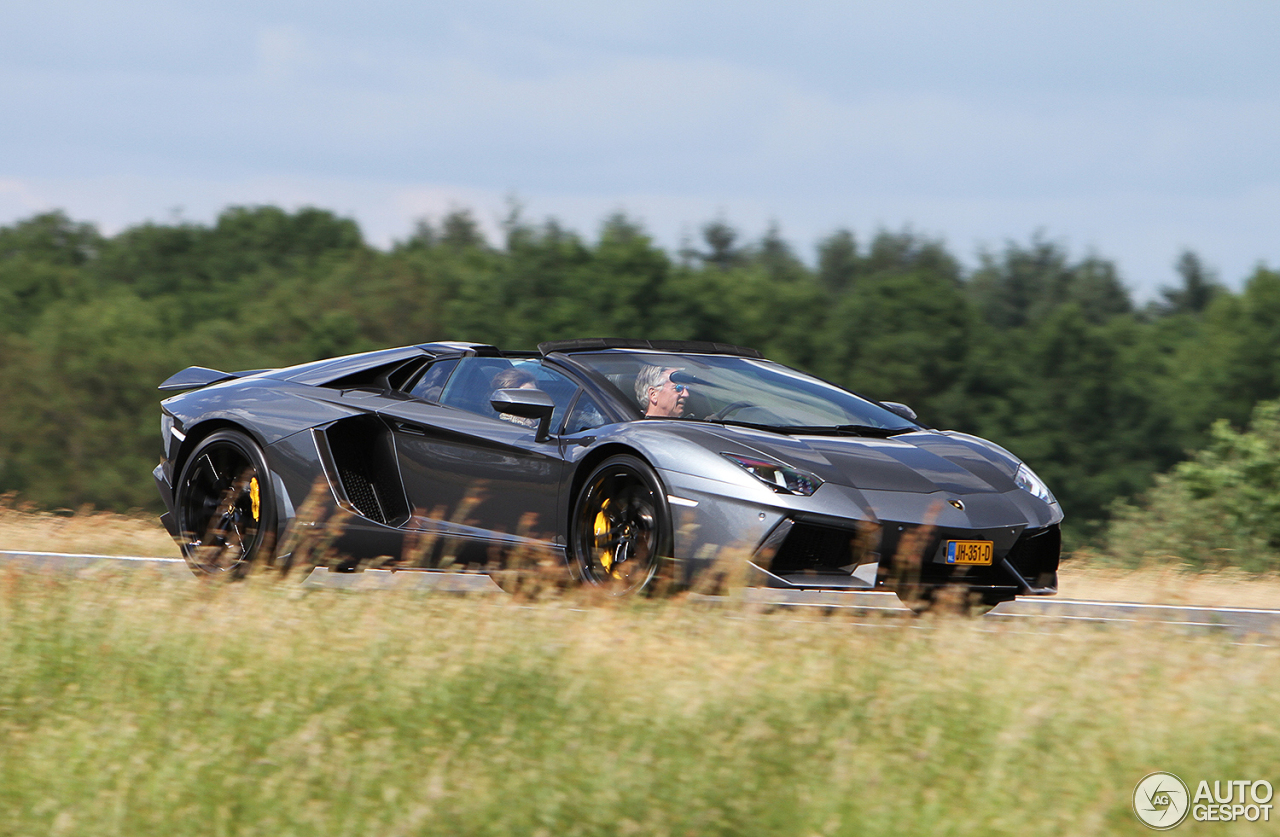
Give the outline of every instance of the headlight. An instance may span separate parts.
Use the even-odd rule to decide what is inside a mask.
[[[777,493],[810,496],[823,484],[823,480],[812,474],[779,463],[736,454],[722,453],[724,457],[746,470]]]
[[[1018,469],[1014,477],[1016,485],[1046,503],[1052,505],[1056,505],[1057,501],[1043,481],[1029,468],[1023,463]]]

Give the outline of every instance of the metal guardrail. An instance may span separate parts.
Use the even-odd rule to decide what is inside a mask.
[[[92,554],[76,554],[30,551],[12,551],[0,550],[0,561],[10,565],[17,565],[33,569],[53,569],[68,572],[75,572],[92,569],[97,567],[114,565],[118,567],[139,569],[148,567],[166,572],[175,572],[179,570],[184,574],[191,575],[185,561],[180,558],[165,558],[134,556],[108,556]]]
[[[1209,628],[1226,628],[1238,633],[1255,633],[1259,634],[1280,633],[1280,610],[1245,608],[1212,607],[1092,601],[1065,599],[1020,599],[1015,601],[1002,603],[986,616],[1013,620],[1033,618],[1115,623],[1132,622],[1173,624]]]
[[[401,589],[464,593],[501,592],[501,588],[487,575],[476,573],[370,570],[354,573],[331,572],[323,568],[315,568],[302,582],[304,586],[359,590]],[[194,577],[184,559],[137,556],[115,556],[27,551],[0,551],[0,563],[31,569],[76,573],[108,567],[119,569],[150,569],[183,577]]]
[[[999,604],[983,618],[1002,621],[1049,620],[1072,622],[1165,624],[1208,629],[1224,629],[1236,634],[1280,635],[1280,610],[1088,601],[1061,598],[1029,597]],[[429,590],[454,593],[500,593],[498,585],[485,574],[410,570],[370,570],[354,573],[342,573],[316,568],[302,582],[305,586],[354,590]],[[912,614],[892,592],[811,590],[756,587],[737,591],[728,598],[692,594],[693,599],[715,604],[734,600],[766,608],[802,608],[904,616]],[[77,573],[103,567],[159,570],[167,575],[192,576],[181,558],[167,558],[0,550],[0,562],[35,569]]]

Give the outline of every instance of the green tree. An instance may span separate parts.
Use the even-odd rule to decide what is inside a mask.
[[[746,259],[746,253],[738,243],[739,232],[723,220],[714,220],[703,225],[701,233],[706,249],[700,250],[687,246],[682,252],[682,256],[704,266],[726,269],[739,265]]]
[[[1134,565],[1150,561],[1180,563],[1195,569],[1220,569],[1232,566],[1255,572],[1280,570],[1280,402],[1272,401],[1257,404],[1247,430],[1235,432],[1225,420],[1214,423],[1208,447],[1156,479],[1154,486],[1139,503],[1118,503],[1108,532],[1106,554],[1118,563]]]
[[[836,231],[818,243],[818,277],[822,285],[833,295],[839,295],[850,289],[859,271],[860,261],[856,239],[852,232],[843,229]]]
[[[1197,254],[1187,249],[1179,257],[1176,263],[1176,270],[1182,280],[1181,287],[1165,287],[1161,289],[1163,303],[1157,305],[1157,312],[1164,316],[1183,314],[1199,315],[1203,312],[1214,298],[1223,290],[1214,273],[1205,266]]]
[[[104,241],[92,225],[72,221],[59,211],[37,215],[8,227],[0,227],[0,331],[7,333],[24,332],[46,307],[58,300],[85,296],[90,292],[85,286],[85,268],[97,255]]]
[[[769,226],[752,255],[752,260],[762,268],[772,282],[782,283],[812,281],[812,275],[782,236],[778,225],[774,223]]]
[[[104,287],[130,286],[143,298],[165,295],[180,296],[190,309],[201,310],[216,300],[226,305],[225,285],[266,268],[285,269],[336,254],[351,256],[365,249],[357,224],[321,209],[306,208],[291,214],[273,206],[253,207],[232,207],[223,211],[212,228],[190,222],[171,225],[148,223],[126,230],[109,242],[95,263],[95,272]]]
[[[1113,265],[1108,261],[1091,256],[1073,265],[1063,247],[1037,236],[1027,248],[1011,242],[999,256],[988,253],[981,254],[979,267],[970,279],[971,293],[984,318],[995,328],[1020,328],[1044,319],[1060,305],[1075,304],[1089,322],[1099,323],[1132,310],[1132,302]]]
[[[75,507],[85,503],[117,509],[155,505],[154,490],[147,477],[159,456],[156,384],[173,371],[155,307],[120,289],[87,303],[60,301],[49,306],[25,337],[10,336],[4,343],[6,362],[0,366],[0,429],[0,459],[4,464],[0,477],[6,490],[20,490],[28,499],[50,507]]]
[[[422,219],[416,222],[414,233],[407,239],[395,245],[394,251],[430,250],[441,245],[456,251],[471,248],[486,248],[488,244],[483,232],[471,211],[463,207],[449,211],[442,220],[439,229],[428,220]]]
[[[969,353],[972,329],[977,321],[959,283],[944,262],[941,270],[920,268],[903,272],[884,271],[861,278],[834,304],[824,326],[820,349],[812,360],[820,374],[871,397],[908,403],[928,422],[950,424],[955,418],[942,408],[946,401],[944,394],[958,382]]]
[[[1177,408],[1183,412],[1185,426],[1202,431],[1216,418],[1226,418],[1236,426],[1244,426],[1255,403],[1280,397],[1280,273],[1259,267],[1248,280],[1241,294],[1217,291],[1200,318],[1185,314],[1168,318],[1168,326],[1183,332],[1176,353],[1178,366],[1175,370],[1183,397]]]

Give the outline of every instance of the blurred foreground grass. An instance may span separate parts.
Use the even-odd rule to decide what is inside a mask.
[[[695,606],[679,600],[611,603],[574,596],[551,601],[307,590],[292,582],[200,583],[142,572],[75,579],[0,569],[0,834],[136,835],[661,834],[1146,834],[1130,810],[1130,793],[1145,773],[1169,769],[1189,781],[1264,777],[1280,785],[1280,657],[1275,647],[1154,627],[1052,627],[1035,630],[958,617],[866,622]],[[1238,833],[1273,831],[1276,824],[1209,826]]]
[[[1140,568],[1121,567],[1094,554],[1065,561],[1060,572],[1060,596],[1065,598],[1206,606],[1280,608],[1280,575],[1272,573],[1256,574],[1232,570],[1194,572],[1179,568],[1175,563],[1149,564]],[[31,551],[162,557],[177,557],[178,550],[155,516],[86,511],[53,513],[18,505],[11,496],[0,495],[0,550]]]

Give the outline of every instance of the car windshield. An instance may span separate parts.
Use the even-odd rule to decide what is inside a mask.
[[[600,373],[637,404],[646,418],[672,418],[758,427],[785,431],[842,432],[886,435],[919,429],[921,426],[866,399],[798,371],[770,361],[737,356],[667,353],[655,351],[610,350],[575,354],[573,359]]]

